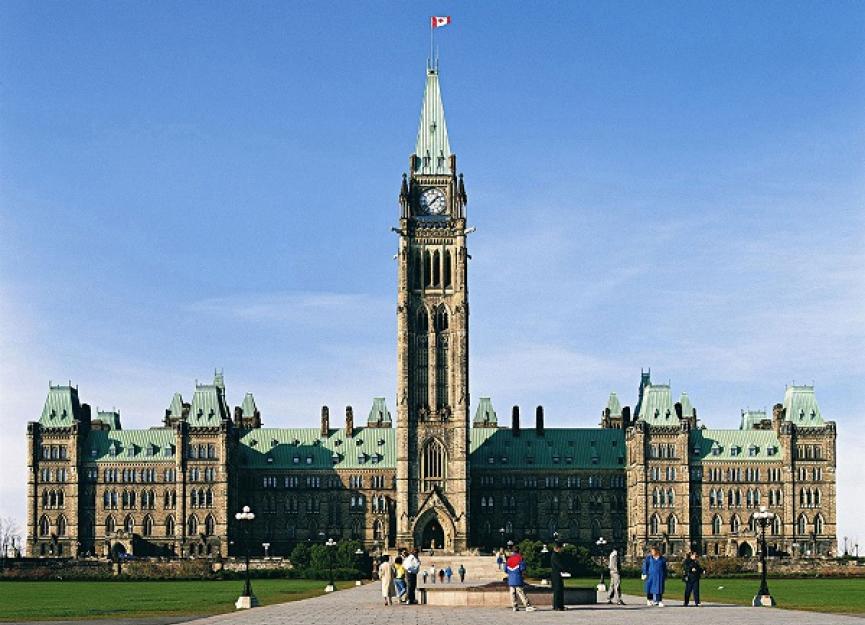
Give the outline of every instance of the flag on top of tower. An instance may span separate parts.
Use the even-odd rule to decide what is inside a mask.
[[[452,20],[451,16],[431,16],[431,28],[433,29],[444,26],[450,24]]]

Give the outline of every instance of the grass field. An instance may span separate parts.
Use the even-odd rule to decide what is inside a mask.
[[[865,578],[810,578],[806,579],[769,579],[769,590],[781,608],[852,614],[865,614]],[[704,578],[701,582],[701,601],[749,605],[759,588],[759,579],[725,578]],[[684,592],[684,584],[679,578],[671,578],[667,580],[665,597],[682,600]],[[623,592],[627,594],[643,596],[643,582],[639,579],[624,579],[622,583]],[[598,584],[598,578],[590,579],[568,580],[568,585],[587,586]]]
[[[235,602],[243,587],[243,581],[133,581],[113,582],[48,581],[42,582],[0,581],[0,621],[76,618],[113,618],[139,616],[195,614],[202,615],[233,611]],[[260,579],[252,581],[253,591],[262,605],[284,602],[316,596],[323,593],[327,581],[313,580]],[[337,589],[352,586],[354,582],[337,582]]]

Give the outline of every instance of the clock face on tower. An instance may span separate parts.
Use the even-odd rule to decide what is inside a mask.
[[[419,201],[421,212],[428,215],[441,215],[445,212],[446,206],[446,198],[444,193],[441,189],[435,188],[427,188],[421,192]]]

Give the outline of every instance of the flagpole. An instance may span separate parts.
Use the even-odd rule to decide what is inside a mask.
[[[433,65],[433,61],[434,35],[434,28],[433,23],[435,18],[431,16],[430,19],[430,54],[428,64],[428,68],[432,69]]]

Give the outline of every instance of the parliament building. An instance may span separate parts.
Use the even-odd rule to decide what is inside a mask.
[[[239,530],[233,514],[246,504],[253,509],[252,545],[267,545],[267,555],[287,555],[297,542],[356,537],[373,550],[413,545],[456,553],[494,548],[511,539],[551,539],[556,532],[564,541],[591,546],[601,537],[634,558],[652,544],[671,554],[692,548],[709,556],[752,556],[758,551],[753,514],[763,506],[777,515],[766,535],[770,553],[804,558],[836,554],[836,427],[821,414],[812,386],[788,386],[771,411],[743,411],[736,429],[712,429],[701,423],[688,395],[674,396],[669,385],[654,383],[649,372],[642,372],[632,409],[612,392],[601,412],[599,428],[547,428],[541,406],[523,413],[514,405],[508,418],[498,416],[489,397],[469,400],[468,195],[449,142],[437,67],[428,67],[415,150],[403,175],[398,201],[396,396],[392,409],[384,397],[374,398],[365,417],[346,406],[343,418],[322,407],[318,424],[307,428],[267,427],[251,392],[232,409],[221,371],[210,384],[196,384],[190,399],[174,394],[160,424],[148,429],[122,429],[120,413],[95,411],[80,399],[77,386],[50,384],[40,419],[28,424],[27,554],[34,557],[114,556],[123,552],[141,556],[220,557],[237,554]]]

